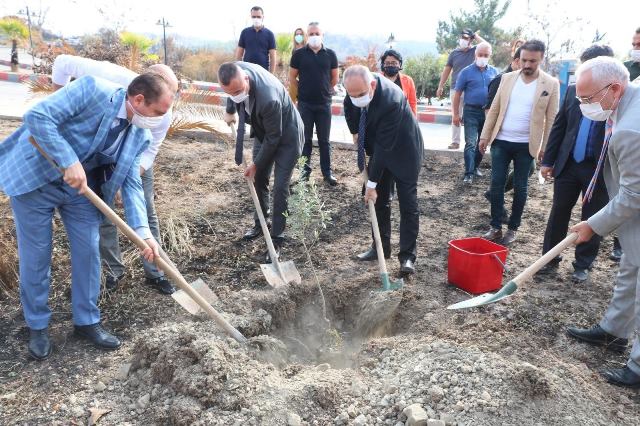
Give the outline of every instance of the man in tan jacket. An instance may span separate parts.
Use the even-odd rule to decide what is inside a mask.
[[[559,106],[559,84],[556,79],[538,68],[544,57],[545,47],[543,42],[531,39],[521,46],[520,70],[503,75],[497,94],[488,112],[479,143],[480,150],[484,153],[487,147],[491,145],[492,172],[491,177],[491,229],[482,237],[489,240],[500,242],[504,245],[510,245],[516,238],[516,233],[520,225],[527,197],[529,170],[533,159],[541,159]],[[507,177],[509,164],[512,160],[514,165],[514,194],[511,215],[509,219],[507,231],[503,239],[502,228],[502,218],[504,210],[504,188]]]

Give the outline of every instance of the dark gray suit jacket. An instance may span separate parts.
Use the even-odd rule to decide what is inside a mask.
[[[376,183],[381,178],[383,170],[388,169],[398,179],[408,182],[416,182],[421,168],[424,150],[422,136],[419,126],[403,92],[397,85],[386,78],[375,76],[377,84],[373,97],[368,107],[365,135],[365,149],[369,157],[369,180]],[[361,109],[353,105],[348,95],[344,100],[344,108],[345,118],[352,134],[358,133],[359,122]]]
[[[261,169],[270,165],[277,154],[287,158],[299,158],[304,144],[304,125],[287,91],[277,78],[260,66],[254,64],[238,61],[237,65],[247,73],[250,83],[249,100],[253,105],[250,117],[248,113],[246,122],[252,126],[252,136],[261,143],[261,147],[254,159],[256,166]],[[236,112],[237,106],[229,97],[227,103],[227,112],[232,114]]]

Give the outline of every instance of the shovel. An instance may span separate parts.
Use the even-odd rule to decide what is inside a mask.
[[[521,285],[528,280],[537,272],[550,261],[556,257],[565,249],[572,244],[578,237],[578,233],[572,233],[563,240],[521,273],[510,281],[497,292],[484,294],[465,301],[450,305],[446,309],[461,309],[477,307],[493,303],[501,300],[511,295],[518,289],[518,285]]]
[[[293,262],[293,261],[280,262],[276,253],[266,221],[260,205],[253,180],[246,178],[252,199],[259,219],[263,235],[265,239],[272,264],[261,264],[260,267],[269,285],[275,288],[287,285],[290,283],[301,284],[301,277]],[[231,123],[232,138],[236,140],[236,133],[235,126]],[[246,158],[244,162],[245,168],[247,165]]]
[[[155,256],[155,264],[176,283],[178,287],[182,290],[210,316],[225,332],[236,340],[241,343],[246,343],[247,339],[223,317],[191,286],[187,282],[177,269],[171,266],[173,264],[165,253],[160,249],[161,256]],[[86,186],[84,196],[100,211],[125,235],[139,248],[143,250],[149,247],[145,241],[127,224],[92,190]],[[39,145],[32,136],[29,141],[53,167],[57,169],[60,173],[64,174],[64,170],[58,166],[55,162]]]
[[[373,200],[369,200],[368,203],[369,210],[375,242],[379,268],[382,285],[381,291],[387,291],[396,290],[402,288],[404,284],[404,282],[402,278],[392,282],[389,276],[386,266],[379,228]]]

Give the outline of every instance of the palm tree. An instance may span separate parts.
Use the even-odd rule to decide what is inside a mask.
[[[120,34],[122,44],[129,47],[131,53],[129,67],[132,70],[138,72],[138,65],[141,55],[146,56],[149,49],[154,45],[154,41],[146,37],[146,36],[125,31]]]
[[[286,84],[288,81],[288,67],[291,57],[293,49],[293,38],[291,34],[287,33],[280,33],[276,35],[276,48],[278,61],[277,68],[277,73],[281,81]]]
[[[18,42],[24,42],[28,36],[28,27],[20,20],[13,17],[7,17],[0,19],[0,33],[3,34],[12,40],[11,61],[11,72],[17,72],[19,63],[18,58]]]

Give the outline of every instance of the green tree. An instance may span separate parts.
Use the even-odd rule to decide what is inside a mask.
[[[18,56],[18,43],[23,43],[27,39],[29,34],[27,26],[20,19],[13,17],[5,17],[0,20],[0,34],[3,34],[12,41],[11,60],[11,71],[17,72],[19,63]]]
[[[418,97],[433,97],[435,96],[442,70],[446,64],[447,54],[436,55],[432,54],[425,54],[420,56],[408,58],[403,64],[404,72],[413,78],[415,84]],[[445,94],[449,89],[449,82],[445,87]]]
[[[141,57],[146,58],[148,51],[155,43],[154,41],[143,35],[125,31],[120,34],[120,38],[123,45],[128,47],[130,51],[129,67],[131,70],[138,71],[139,64]]]
[[[489,42],[493,47],[493,63],[499,66],[505,66],[510,62],[511,50],[511,42],[519,38],[522,33],[522,28],[517,28],[512,31],[505,31],[496,25],[499,20],[505,16],[511,4],[511,0],[505,0],[503,4],[500,0],[474,0],[474,8],[470,11],[461,10],[457,13],[450,13],[449,22],[439,20],[436,41],[439,52],[446,53],[456,48],[461,31],[467,28],[479,32],[482,38]]]
[[[292,35],[288,33],[280,33],[276,35],[276,43],[277,61],[276,74],[286,87],[288,84],[288,79],[289,65],[293,49],[293,44]]]

